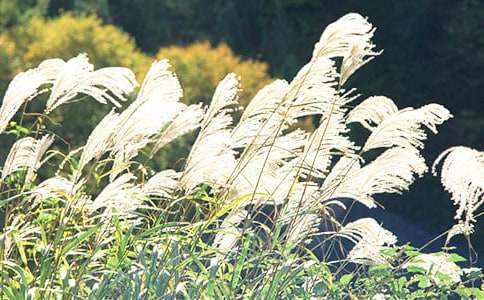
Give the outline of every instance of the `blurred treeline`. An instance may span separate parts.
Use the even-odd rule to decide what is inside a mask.
[[[393,99],[400,107],[419,106],[429,102],[437,102],[446,106],[453,112],[455,118],[442,126],[439,135],[430,137],[424,154],[430,165],[439,153],[450,146],[464,145],[484,150],[484,0],[407,0],[403,1],[371,0],[210,0],[0,0],[0,60],[0,79],[3,84],[19,69],[35,65],[44,58],[56,56],[66,58],[81,52],[87,52],[96,66],[123,65],[132,68],[140,79],[154,57],[170,59],[185,89],[185,101],[195,102],[208,99],[216,82],[231,70],[242,76],[243,103],[272,76],[290,79],[309,58],[314,44],[327,24],[348,12],[355,11],[367,16],[378,27],[375,38],[376,44],[385,51],[356,75],[348,85],[356,88],[364,95],[385,95]],[[437,178],[428,174],[401,197],[381,198],[386,208],[395,210],[417,222],[427,225],[429,230],[438,233],[452,225],[453,209],[448,194],[444,192]],[[94,106],[95,111],[82,113],[93,125],[107,108]],[[484,240],[475,235],[475,246],[483,252]],[[69,126],[66,121],[62,126],[66,133],[74,131]],[[484,222],[480,221],[476,232],[482,232]],[[71,113],[79,112],[74,105]],[[59,112],[63,116],[71,116],[66,112]],[[91,128],[85,128],[85,135]]]

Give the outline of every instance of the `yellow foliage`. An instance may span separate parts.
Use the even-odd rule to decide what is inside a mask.
[[[13,68],[15,61],[15,44],[7,35],[3,34],[0,37],[0,82],[5,83],[9,81],[13,76],[13,72],[14,72]]]
[[[152,59],[137,49],[134,40],[126,33],[114,26],[103,24],[101,20],[94,16],[77,17],[71,14],[65,14],[58,18],[49,20],[34,18],[29,22],[15,29],[11,34],[16,46],[16,55],[20,56],[20,64],[24,68],[35,66],[45,59],[55,57],[66,59],[73,57],[81,53],[87,53],[91,61],[97,68],[108,66],[119,66],[128,67],[134,71],[140,80],[151,64]]]
[[[192,103],[196,103],[202,101],[206,103],[210,100],[217,84],[227,73],[233,72],[241,77],[241,86],[240,103],[245,106],[259,89],[270,81],[270,77],[267,72],[268,64],[250,59],[245,60],[235,54],[224,42],[213,48],[208,42],[198,42],[184,47],[176,46],[172,46],[160,49],[156,56],[157,59],[168,58],[178,76],[184,90],[184,94],[185,102]]]
[[[134,40],[126,33],[114,26],[104,24],[97,16],[77,16],[68,13],[54,19],[33,18],[27,23],[11,30],[8,35],[0,36],[0,58],[3,62],[0,66],[0,89],[4,90],[12,75],[16,73],[36,66],[45,59],[56,57],[68,59],[82,53],[87,53],[91,62],[98,68],[109,66],[121,66],[131,68],[136,74],[140,83],[155,58],[141,52],[136,46]],[[253,60],[245,60],[235,55],[229,47],[224,43],[212,48],[208,42],[200,42],[184,47],[169,47],[160,49],[157,58],[168,58],[173,66],[184,89],[184,102],[192,103],[209,102],[217,84],[227,73],[234,72],[241,76],[241,87],[240,104],[247,104],[257,91],[271,80],[267,72],[268,67],[266,63]],[[57,130],[72,141],[74,146],[78,146],[87,136],[94,126],[112,106],[101,105],[93,101],[88,102],[84,101],[61,108],[50,115],[51,119],[59,124]],[[34,101],[29,108],[33,111],[41,111],[45,105],[40,101]],[[76,118],[82,122],[64,121]]]
[[[0,39],[0,57],[3,61],[3,53],[11,53],[13,57],[12,63],[8,63],[8,68],[13,71],[7,73],[1,68],[2,79],[0,83],[0,87],[3,91],[11,75],[36,66],[45,59],[57,57],[64,59],[69,59],[81,53],[87,53],[91,62],[98,68],[109,66],[121,66],[131,68],[136,74],[140,82],[154,59],[137,49],[134,41],[130,36],[114,26],[103,24],[101,20],[94,16],[77,17],[71,14],[64,14],[58,18],[50,19],[34,18],[25,24],[12,29],[4,39]],[[49,120],[57,122],[56,129],[61,135],[73,141],[73,146],[79,146],[87,137],[90,132],[103,116],[111,109],[111,105],[104,105],[91,101],[83,101],[59,109],[52,113]],[[46,105],[41,101],[34,101],[29,104],[28,111],[42,111]],[[8,50],[13,46],[15,50]]]
[[[15,45],[15,56],[20,66],[24,69],[36,66],[45,59],[55,57],[66,59],[73,57],[80,53],[87,53],[92,63],[98,68],[108,66],[123,66],[132,69],[140,82],[154,59],[140,51],[131,37],[113,25],[105,25],[97,16],[86,16],[80,17],[68,13],[54,19],[48,19],[34,18],[24,25],[18,27],[10,33],[10,37]],[[265,63],[236,56],[226,44],[222,43],[213,48],[208,42],[198,42],[184,47],[173,46],[159,49],[156,59],[168,58],[173,66],[184,88],[185,102],[193,103],[202,101],[208,103],[218,82],[229,72],[233,72],[241,76],[241,103],[246,104],[255,94],[262,87],[269,82],[270,78],[267,72],[269,66]],[[0,58],[3,58],[3,45],[0,39]],[[17,68],[15,72],[23,71]]]

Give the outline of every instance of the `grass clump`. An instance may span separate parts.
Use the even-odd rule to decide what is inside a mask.
[[[328,26],[315,46],[312,59],[291,82],[276,80],[262,88],[247,106],[236,124],[232,116],[238,107],[239,77],[231,72],[218,84],[209,105],[181,103],[182,88],[168,61],[163,59],[152,64],[138,90],[134,72],[126,68],[108,67],[95,70],[83,54],[68,60],[52,59],[43,62],[37,67],[16,76],[10,84],[0,108],[0,133],[15,139],[1,172],[0,298],[5,299],[214,299],[352,299],[410,299],[457,296],[464,298],[482,298],[480,269],[462,266],[464,258],[447,250],[430,254],[407,245],[399,245],[397,237],[374,219],[364,218],[349,222],[333,213],[338,209],[351,210],[345,199],[360,203],[371,209],[378,206],[377,194],[403,192],[428,169],[420,153],[428,131],[436,132],[438,126],[452,116],[447,109],[437,104],[401,109],[389,98],[378,96],[361,100],[354,90],[346,87],[348,80],[357,70],[379,54],[372,42],[374,27],[359,14],[348,14]],[[49,113],[78,101],[95,101],[116,107],[101,120],[82,147],[66,152],[55,143],[61,139],[51,128]],[[188,155],[172,165],[181,164],[179,168],[157,169],[150,163],[165,146],[189,133],[197,133]],[[476,174],[464,187],[472,186],[471,201],[456,200],[467,214],[460,223],[469,227],[476,218],[482,186]],[[301,130],[299,120],[309,116],[320,119],[319,126],[312,131]],[[466,174],[460,173],[460,180],[443,180],[444,186],[452,193],[457,193]],[[359,126],[366,131],[366,141],[359,143],[353,140],[351,126]],[[28,113],[29,101],[45,101],[45,111]],[[479,154],[473,163],[477,174],[483,170]],[[455,227],[449,237],[459,234],[470,235],[472,230],[456,232]],[[453,165],[447,156],[444,163],[446,172]],[[128,97],[134,99],[125,109],[121,109]],[[10,121],[19,115],[19,122]]]

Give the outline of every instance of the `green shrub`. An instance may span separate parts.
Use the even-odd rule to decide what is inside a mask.
[[[267,72],[269,66],[265,63],[249,59],[243,59],[235,54],[226,44],[222,43],[213,48],[208,42],[198,42],[184,47],[176,46],[161,48],[155,56],[159,59],[168,59],[173,66],[174,70],[178,75],[184,91],[184,98],[187,103],[196,103],[201,102],[208,103],[217,84],[221,80],[229,73],[233,72],[241,77],[241,84],[240,103],[245,106],[257,92],[259,90],[270,81],[270,77]]]
[[[12,27],[22,24],[26,23],[33,17],[40,17],[44,16],[47,12],[50,0],[0,0],[0,31],[5,31]]]
[[[9,50],[11,59],[6,60],[5,68],[10,69],[1,72],[5,79],[10,80],[13,72],[20,72],[19,65],[23,68],[36,66],[42,61],[48,58],[60,58],[66,60],[80,53],[88,54],[90,61],[98,67],[111,66],[120,66],[132,69],[140,81],[153,59],[137,49],[134,41],[131,37],[114,26],[103,24],[101,20],[94,16],[75,16],[71,14],[64,14],[58,18],[52,19],[33,18],[29,21],[10,30],[9,34],[0,41],[0,46],[14,47],[14,51]],[[110,108],[93,102],[87,103],[80,103],[65,107],[51,115],[48,123],[49,129],[56,128],[59,134],[69,141],[69,147],[79,147],[90,132]],[[36,100],[27,107],[27,111],[42,111],[45,105],[44,101]],[[26,118],[27,125],[30,119]]]
[[[101,20],[94,16],[81,17],[70,14],[64,14],[58,18],[48,19],[33,18],[27,23],[13,29],[0,43],[6,47],[15,47],[15,51],[8,50],[14,57],[4,60],[10,63],[5,65],[6,70],[2,73],[5,78],[9,80],[13,71],[21,71],[17,66],[28,67],[36,66],[45,59],[53,57],[61,58],[65,60],[81,53],[87,53],[91,62],[98,67],[113,66],[128,67],[134,71],[140,82],[148,67],[153,59],[141,52],[136,47],[133,39],[112,25],[104,25]],[[271,79],[267,73],[267,64],[252,60],[244,60],[236,56],[227,45],[221,44],[213,49],[206,41],[183,47],[172,47],[162,48],[157,55],[158,58],[168,58],[180,76],[182,85],[184,89],[184,101],[188,103],[207,102],[212,95],[213,90],[217,83],[229,72],[234,72],[242,77],[241,104],[247,104],[257,91]],[[88,105],[80,104],[64,108],[50,117],[56,123],[64,123],[59,134],[71,142],[74,147],[79,146],[93,127],[109,109],[94,103]],[[31,110],[38,111],[42,109],[43,102],[33,103]],[[74,122],[64,122],[64,120],[78,120],[85,119],[82,123]]]
[[[99,67],[112,66],[118,66],[127,67],[133,70],[140,81],[152,59],[136,48],[135,41],[130,36],[114,26],[103,24],[101,20],[94,16],[75,16],[69,13],[53,19],[33,18],[26,24],[14,28],[11,35],[16,47],[16,55],[20,57],[21,66],[30,68],[37,65],[42,61],[48,58],[57,57],[65,60],[75,56],[80,53],[86,53],[94,64]]]

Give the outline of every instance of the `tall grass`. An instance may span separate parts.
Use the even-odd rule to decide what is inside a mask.
[[[354,73],[379,54],[371,40],[375,29],[366,19],[357,14],[348,14],[328,26],[315,46],[312,58],[291,81],[277,80],[260,90],[235,122],[232,115],[238,110],[239,77],[229,73],[218,85],[209,106],[181,103],[182,89],[167,60],[155,61],[138,89],[133,72],[125,68],[111,67],[96,70],[82,54],[67,61],[52,59],[16,76],[10,84],[0,108],[0,133],[16,136],[16,140],[4,162],[1,175],[0,299],[224,299],[403,298],[407,299],[443,296],[483,297],[478,286],[482,276],[478,268],[458,266],[465,259],[446,250],[428,255],[409,245],[398,245],[397,237],[374,219],[366,218],[348,222],[333,212],[342,209],[348,214],[354,201],[371,208],[379,206],[376,195],[383,193],[401,193],[428,170],[420,153],[429,131],[437,133],[437,126],[453,116],[440,104],[427,104],[419,108],[400,108],[389,98],[378,96],[363,99],[346,84]],[[83,147],[65,152],[62,139],[49,129],[49,113],[77,100],[116,106],[94,129]],[[472,230],[455,230],[464,226],[468,229],[479,215],[476,211],[482,203],[482,177],[468,177],[462,171],[458,180],[443,175],[443,183],[461,206],[458,216],[462,221],[451,230],[451,234],[471,234]],[[150,163],[164,146],[190,132],[198,133],[189,153],[179,169],[155,170]],[[313,133],[298,128],[301,120],[311,117],[320,121]],[[358,126],[366,130],[366,141],[357,144],[350,129]],[[46,100],[45,112],[28,112],[28,103]],[[468,165],[482,175],[482,154],[476,151],[475,160]],[[444,163],[445,174],[453,165],[449,154]],[[464,197],[458,192],[470,185],[474,188]],[[129,96],[133,100],[122,110]]]

